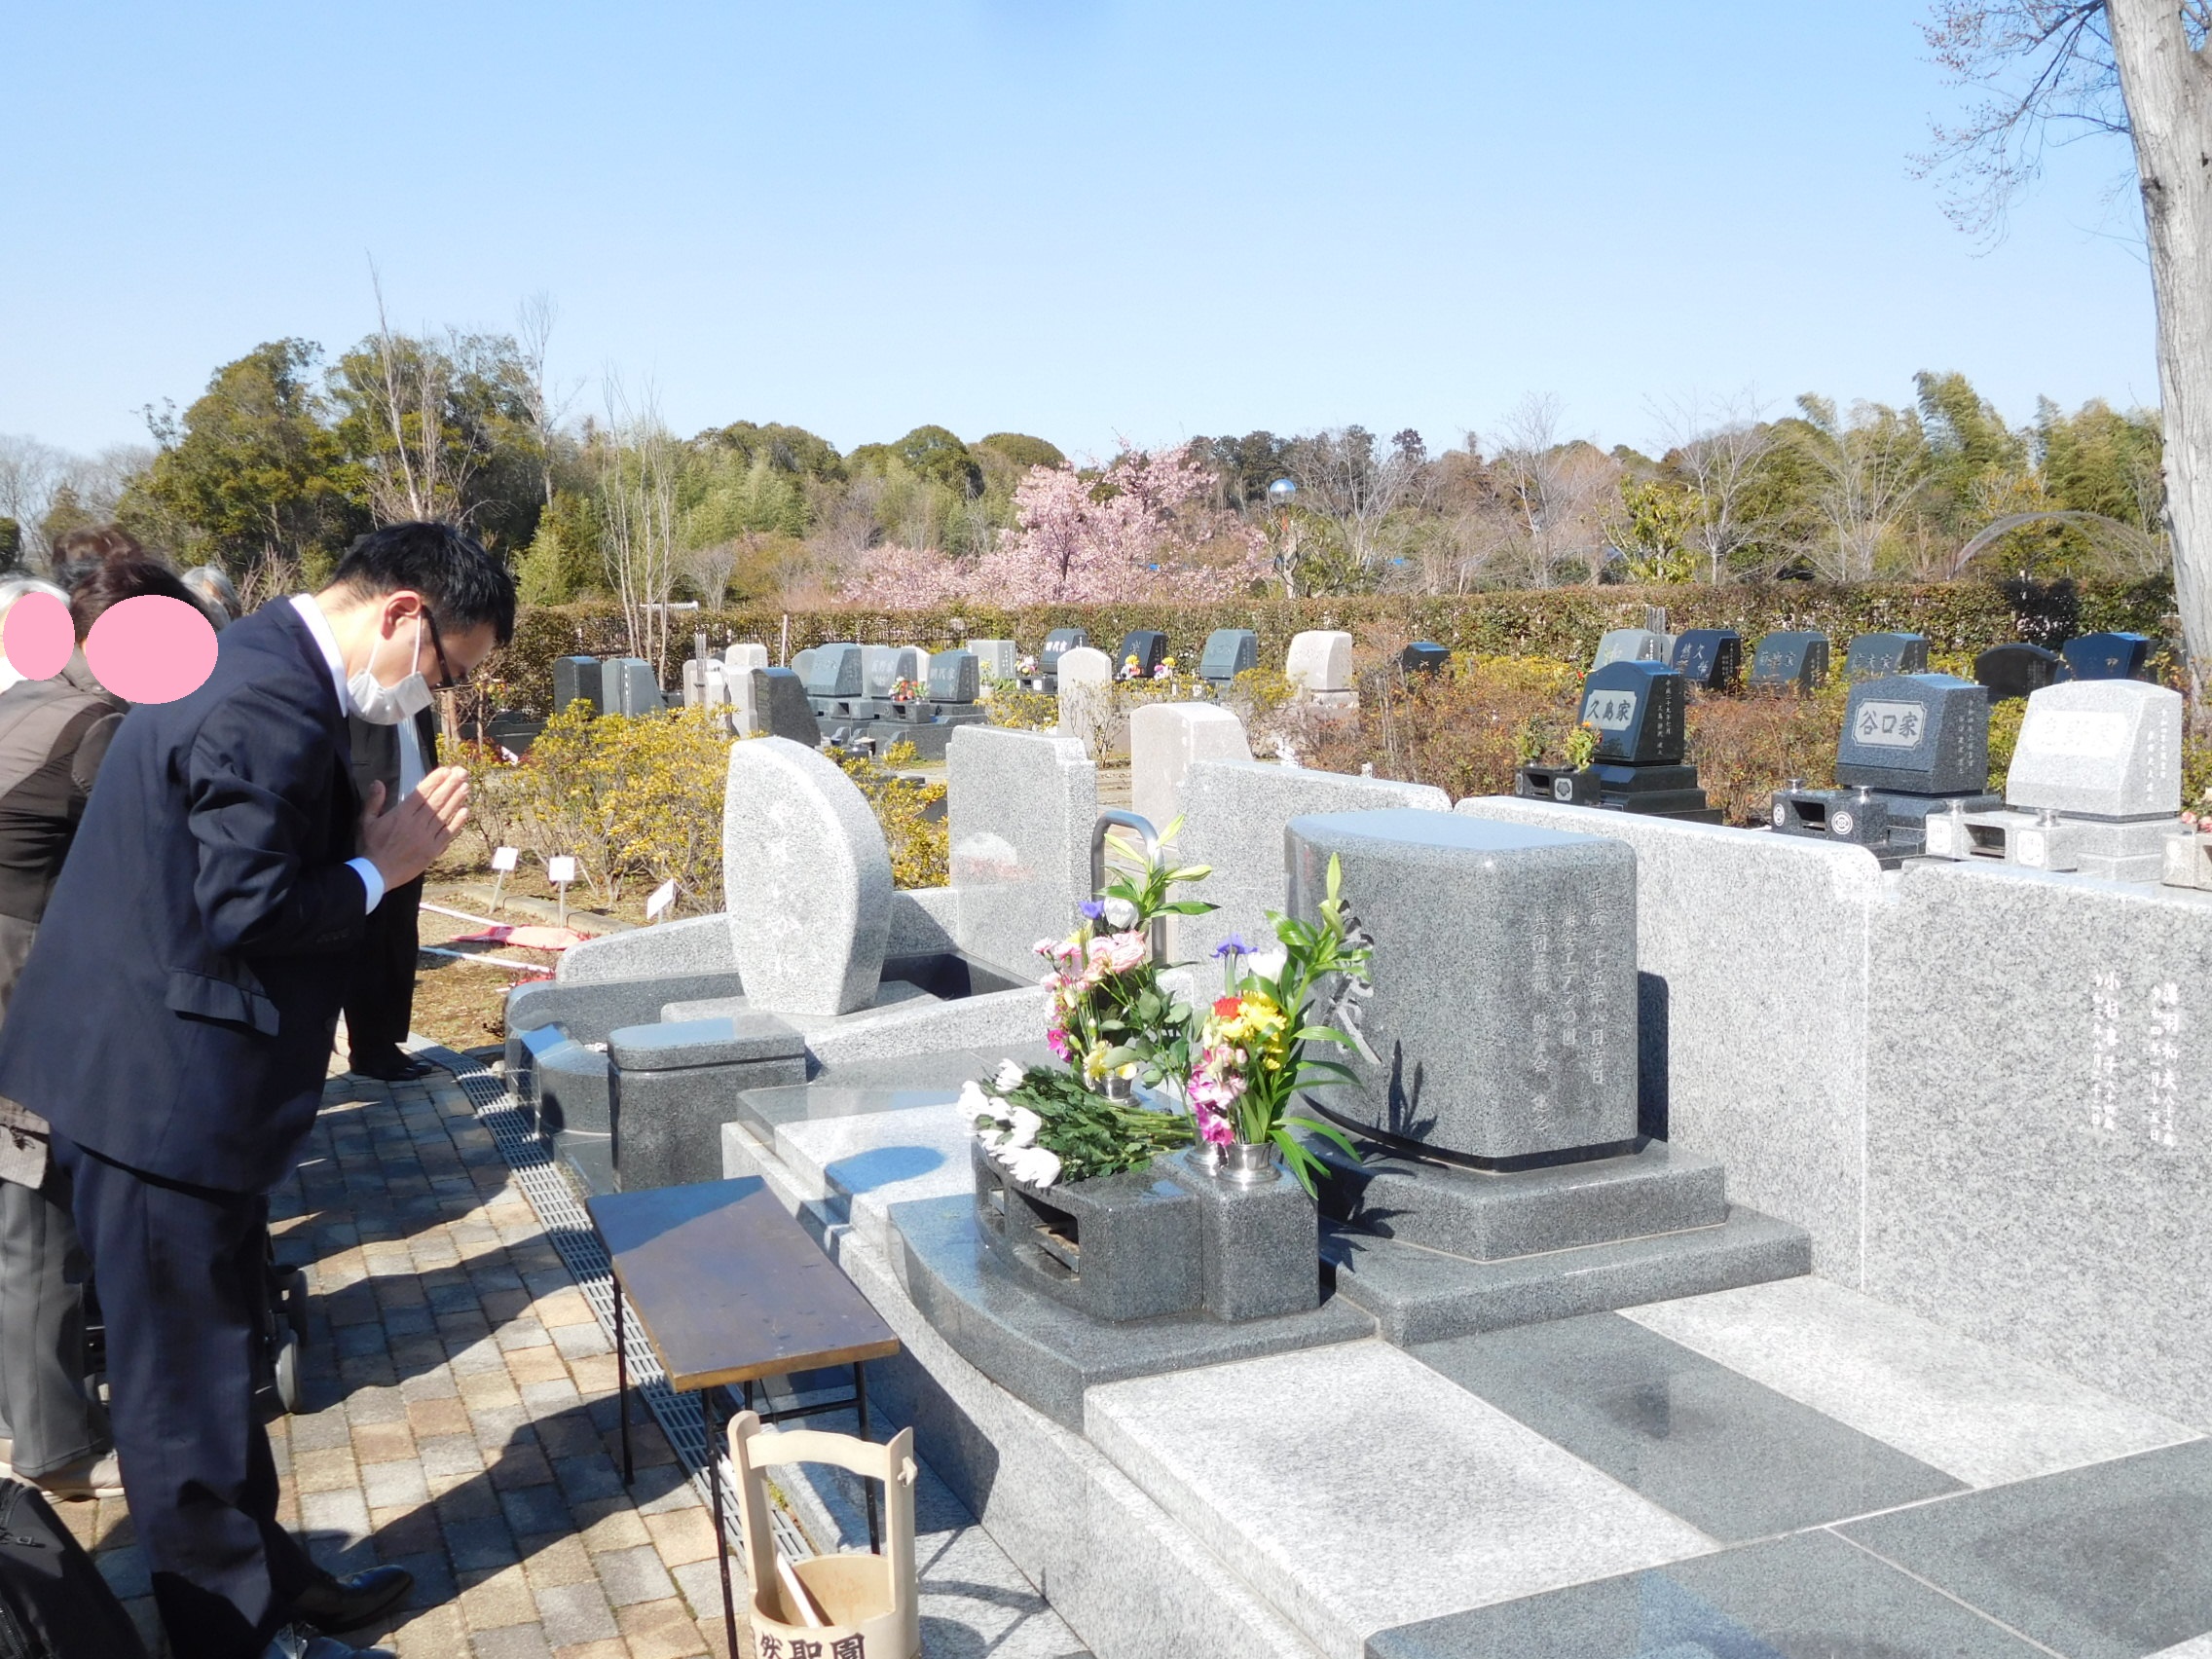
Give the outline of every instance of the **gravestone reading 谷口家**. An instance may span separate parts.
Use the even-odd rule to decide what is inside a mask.
[[[1923,850],[1926,821],[1932,812],[2000,807],[2002,798],[1987,792],[1988,694],[1983,686],[1943,674],[1917,674],[1862,681],[1851,690],[1834,768],[1839,790],[1780,790],[1771,797],[1770,822],[1777,832],[1847,841],[1867,847],[1888,867]]]

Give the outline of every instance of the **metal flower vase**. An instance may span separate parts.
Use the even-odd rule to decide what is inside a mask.
[[[1220,1178],[1239,1186],[1260,1186],[1277,1179],[1281,1173],[1278,1155],[1272,1141],[1259,1142],[1234,1142],[1220,1149],[1221,1158],[1218,1171]]]

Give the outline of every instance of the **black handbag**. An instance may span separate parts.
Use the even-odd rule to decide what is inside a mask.
[[[145,1647],[129,1616],[93,1563],[38,1491],[18,1481],[0,1477],[0,1659],[148,1659]]]

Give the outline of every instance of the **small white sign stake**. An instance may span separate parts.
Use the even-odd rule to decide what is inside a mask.
[[[656,922],[672,904],[677,895],[677,883],[671,878],[656,888],[646,901],[645,913],[648,923]]]
[[[550,858],[547,865],[548,879],[556,886],[558,895],[558,925],[566,927],[566,893],[568,885],[576,878],[576,860],[571,856],[563,855]]]
[[[510,846],[495,848],[491,860],[491,867],[495,873],[495,884],[491,907],[496,914],[502,902],[503,884],[506,875],[516,869],[518,865],[518,849]]]

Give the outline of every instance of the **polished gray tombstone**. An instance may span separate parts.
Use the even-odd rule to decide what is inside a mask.
[[[602,679],[601,710],[604,714],[638,717],[664,712],[665,704],[651,665],[643,659],[626,657],[608,660],[601,665]]]
[[[1321,1100],[1338,1120],[1420,1155],[1495,1169],[1626,1151],[1638,1135],[1635,857],[1624,844],[1604,838],[1418,811],[1395,810],[1299,817],[1286,830],[1292,914],[1312,919],[1332,855],[1341,860],[1345,900],[1374,943],[1373,991],[1358,1017],[1376,1060],[1352,1059],[1359,1084],[1327,1089]]]
[[[1199,678],[1217,685],[1233,682],[1237,675],[1255,668],[1258,660],[1258,638],[1256,632],[1246,629],[1219,629],[1209,634],[1204,645],[1198,669]]]
[[[754,672],[758,676],[756,695],[760,696],[758,722],[768,736],[784,738],[810,748],[819,748],[822,740],[820,721],[807,697],[800,676],[793,670],[772,669]]]
[[[966,648],[977,658],[982,678],[989,681],[1012,681],[1015,678],[1018,658],[1015,643],[1010,639],[978,639],[967,641]]]
[[[866,693],[866,674],[863,647],[856,644],[835,644],[817,647],[811,654],[806,689],[809,697],[827,700],[844,700],[864,697]]]
[[[564,712],[576,702],[584,702],[589,712],[596,715],[602,708],[602,672],[598,659],[589,656],[574,655],[555,659],[552,668],[554,690],[553,708],[556,714]]]
[[[1981,810],[2002,805],[2001,797],[1987,791],[1988,692],[1984,686],[1942,674],[1912,674],[1861,681],[1850,693],[1835,769],[1839,790],[1780,790],[1771,797],[1771,825],[1777,832],[1837,840],[1868,847],[1888,868],[1924,850],[1926,822],[1932,811]]]
[[[1602,638],[1592,664],[1594,670],[1620,661],[1646,661],[1664,664],[1671,659],[1673,642],[1667,634],[1648,629],[1620,629],[1607,632]]]
[[[1830,647],[1827,636],[1817,631],[1783,631],[1766,635],[1757,642],[1749,682],[1752,686],[1788,687],[1804,693],[1817,688],[1827,679]]]
[[[1927,669],[1929,643],[1925,636],[1916,633],[1885,632],[1856,636],[1851,642],[1846,652],[1846,677],[1852,681],[1921,673]]]

